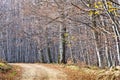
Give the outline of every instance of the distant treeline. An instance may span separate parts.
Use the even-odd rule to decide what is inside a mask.
[[[68,60],[70,60],[74,63],[84,63],[88,65],[93,65],[101,67],[106,66],[111,66],[120,65],[120,32],[119,21],[117,13],[119,13],[118,9],[113,7],[118,6],[118,5],[112,2],[104,0],[88,0],[90,1],[84,0],[31,0],[0,0],[0,58],[1,58],[9,62],[28,62],[26,63],[35,62],[56,63],[67,63]]]

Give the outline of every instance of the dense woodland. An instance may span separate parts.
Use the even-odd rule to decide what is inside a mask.
[[[108,67],[113,66],[120,65],[120,13],[119,8],[120,10],[120,0],[0,0],[0,58],[9,62],[24,62],[29,63],[33,62],[56,63],[66,63],[70,60],[74,63],[84,63],[88,65],[92,65],[101,67],[108,66]]]

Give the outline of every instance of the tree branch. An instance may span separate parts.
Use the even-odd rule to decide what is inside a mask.
[[[120,6],[120,4],[116,2],[112,1],[114,0],[108,0],[111,2],[115,4]]]

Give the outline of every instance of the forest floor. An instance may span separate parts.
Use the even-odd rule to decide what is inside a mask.
[[[120,80],[120,66],[108,68],[101,69],[97,67],[93,66],[83,66],[83,67],[76,65],[72,65],[56,64],[41,64],[37,63],[33,64],[29,64],[19,63],[21,64],[15,63],[17,64],[11,64],[17,66],[18,66],[22,68],[21,77],[20,76],[19,80]],[[16,80],[18,79],[13,79]]]

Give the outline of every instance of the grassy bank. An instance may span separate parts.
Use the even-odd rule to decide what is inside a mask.
[[[119,66],[115,67],[114,67],[103,69],[98,68],[93,66],[87,67],[81,67],[70,65],[72,66],[66,66],[64,70],[66,71],[64,72],[68,74],[68,80],[120,80],[120,67]]]
[[[83,67],[76,65],[68,65],[60,64],[62,65],[58,64],[45,64],[45,66],[48,66],[52,68],[57,69],[66,73],[67,74],[67,78],[69,78],[66,80],[120,80],[120,67],[119,66],[108,68],[106,68],[102,69],[95,66],[81,66]]]
[[[18,80],[20,73],[21,70],[20,69],[18,66],[12,66],[5,62],[0,61],[0,80]]]

